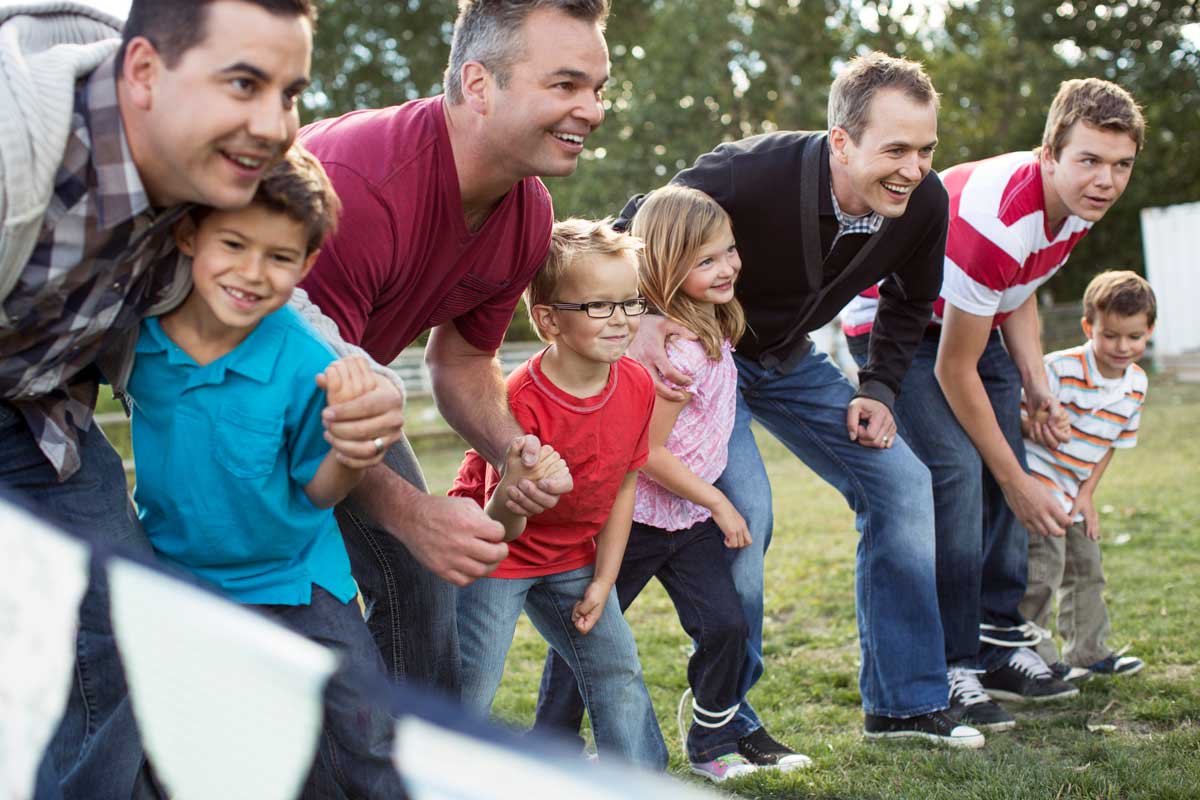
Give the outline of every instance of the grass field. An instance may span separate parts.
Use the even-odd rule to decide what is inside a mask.
[[[1196,531],[1200,508],[1195,482],[1200,469],[1200,387],[1154,377],[1151,385],[1138,448],[1117,455],[1099,490],[1114,647],[1127,645],[1149,665],[1134,677],[1086,682],[1078,700],[1019,713],[1017,730],[990,735],[984,751],[951,753],[913,744],[867,745],[862,738],[857,675],[858,649],[853,604],[854,522],[842,499],[760,430],[759,439],[774,486],[776,528],[768,561],[765,633],[767,673],[750,697],[774,734],[814,758],[815,769],[785,776],[762,773],[721,787],[725,791],[752,798],[976,798],[992,800],[1029,799],[1200,798],[1200,693],[1196,665],[1200,633],[1195,623],[1200,597],[1200,538]],[[639,642],[644,671],[677,774],[686,769],[673,716],[684,681],[689,644],[662,589],[653,583],[627,614]],[[544,649],[536,633],[522,620],[494,713],[520,727],[531,722]],[[418,448],[432,490],[444,492],[462,455],[460,447]],[[428,413],[418,405],[408,412],[414,427],[424,427]]]
[[[1200,467],[1200,386],[1152,380],[1138,448],[1117,454],[1099,489],[1113,646],[1127,645],[1149,665],[1139,676],[1089,681],[1076,701],[1019,713],[1015,731],[990,735],[983,751],[951,753],[913,744],[867,745],[860,734],[862,720],[857,682],[858,650],[853,604],[854,520],[840,497],[760,430],[759,439],[774,486],[776,527],[768,560],[765,636],[767,673],[750,697],[773,733],[814,758],[815,769],[785,776],[762,773],[722,787],[738,796],[760,798],[1095,798],[1200,798],[1200,693],[1196,665],[1200,636],[1195,620],[1200,608],[1200,497],[1195,486]],[[672,771],[685,770],[673,714],[684,682],[688,642],[662,589],[655,582],[627,614],[639,642],[644,671],[672,757]],[[538,636],[523,619],[494,711],[498,717],[523,726],[531,721],[544,649]],[[461,453],[444,449],[421,454],[433,490],[445,490]]]

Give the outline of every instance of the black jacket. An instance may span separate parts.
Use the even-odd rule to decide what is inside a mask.
[[[746,312],[748,331],[738,346],[738,353],[770,366],[783,362],[808,333],[825,325],[858,293],[880,281],[880,301],[872,332],[868,362],[860,374],[859,395],[876,399],[891,407],[929,320],[941,287],[948,220],[948,196],[937,174],[932,171],[913,192],[903,216],[890,220],[873,236],[882,237],[868,256],[850,271],[845,269],[871,237],[865,234],[844,235],[830,252],[838,227],[831,199],[828,144],[824,133],[777,132],[723,144],[674,177],[672,182],[697,188],[713,197],[730,215],[743,267],[736,293]],[[806,180],[817,180],[821,251],[825,258],[820,270],[806,270],[803,257],[800,192]],[[822,137],[818,175],[805,176],[801,158],[807,140],[814,136]],[[617,220],[618,228],[632,220],[644,196],[631,199]],[[814,285],[809,275],[820,275],[819,285]]]

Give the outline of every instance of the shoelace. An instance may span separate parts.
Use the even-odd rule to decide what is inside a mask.
[[[1021,648],[1014,653],[1009,662],[1014,668],[1029,677],[1036,679],[1048,677],[1054,677],[1046,663],[1034,650],[1027,648]]]
[[[949,686],[951,699],[956,698],[965,706],[970,706],[990,702],[990,698],[983,689],[978,677],[978,671],[962,667],[954,667],[949,670]]]

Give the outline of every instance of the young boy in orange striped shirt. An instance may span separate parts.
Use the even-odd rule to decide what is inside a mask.
[[[1145,372],[1135,363],[1144,353],[1156,320],[1156,301],[1152,288],[1142,277],[1130,271],[1107,271],[1096,276],[1085,290],[1082,328],[1089,341],[1080,346],[1045,355],[1046,378],[1070,424],[1070,439],[1051,450],[1031,440],[1027,415],[1022,421],[1029,471],[1052,490],[1072,520],[1065,537],[1029,536],[1027,592],[1019,607],[1024,618],[1046,629],[1058,597],[1057,631],[1064,641],[1061,660],[1055,642],[1047,636],[1035,648],[1059,679],[1082,680],[1093,675],[1130,675],[1144,668],[1144,661],[1134,656],[1115,653],[1105,645],[1110,629],[1103,593],[1106,582],[1101,565],[1099,519],[1094,500],[1094,491],[1117,449],[1135,447],[1147,382]]]

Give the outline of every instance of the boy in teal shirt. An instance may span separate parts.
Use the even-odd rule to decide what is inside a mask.
[[[251,204],[238,211],[195,208],[179,224],[175,235],[180,252],[192,258],[193,289],[181,307],[143,322],[129,388],[134,404],[132,431],[136,468],[135,499],[143,527],[159,558],[206,581],[237,602],[251,605],[299,632],[338,651],[351,665],[382,670],[382,662],[367,628],[346,551],[331,508],[353,488],[364,471],[360,460],[350,466],[326,443],[320,414],[326,403],[347,402],[375,387],[366,360],[358,356],[336,361],[334,353],[287,304],[293,289],[313,265],[323,240],[335,226],[340,204],[319,162],[299,147],[293,147],[282,162],[266,173]],[[327,692],[326,735],[322,737],[320,766],[310,781],[335,781],[355,797],[399,796],[403,793],[390,759],[391,719],[334,681]],[[310,790],[323,794],[333,789],[310,784]]]

